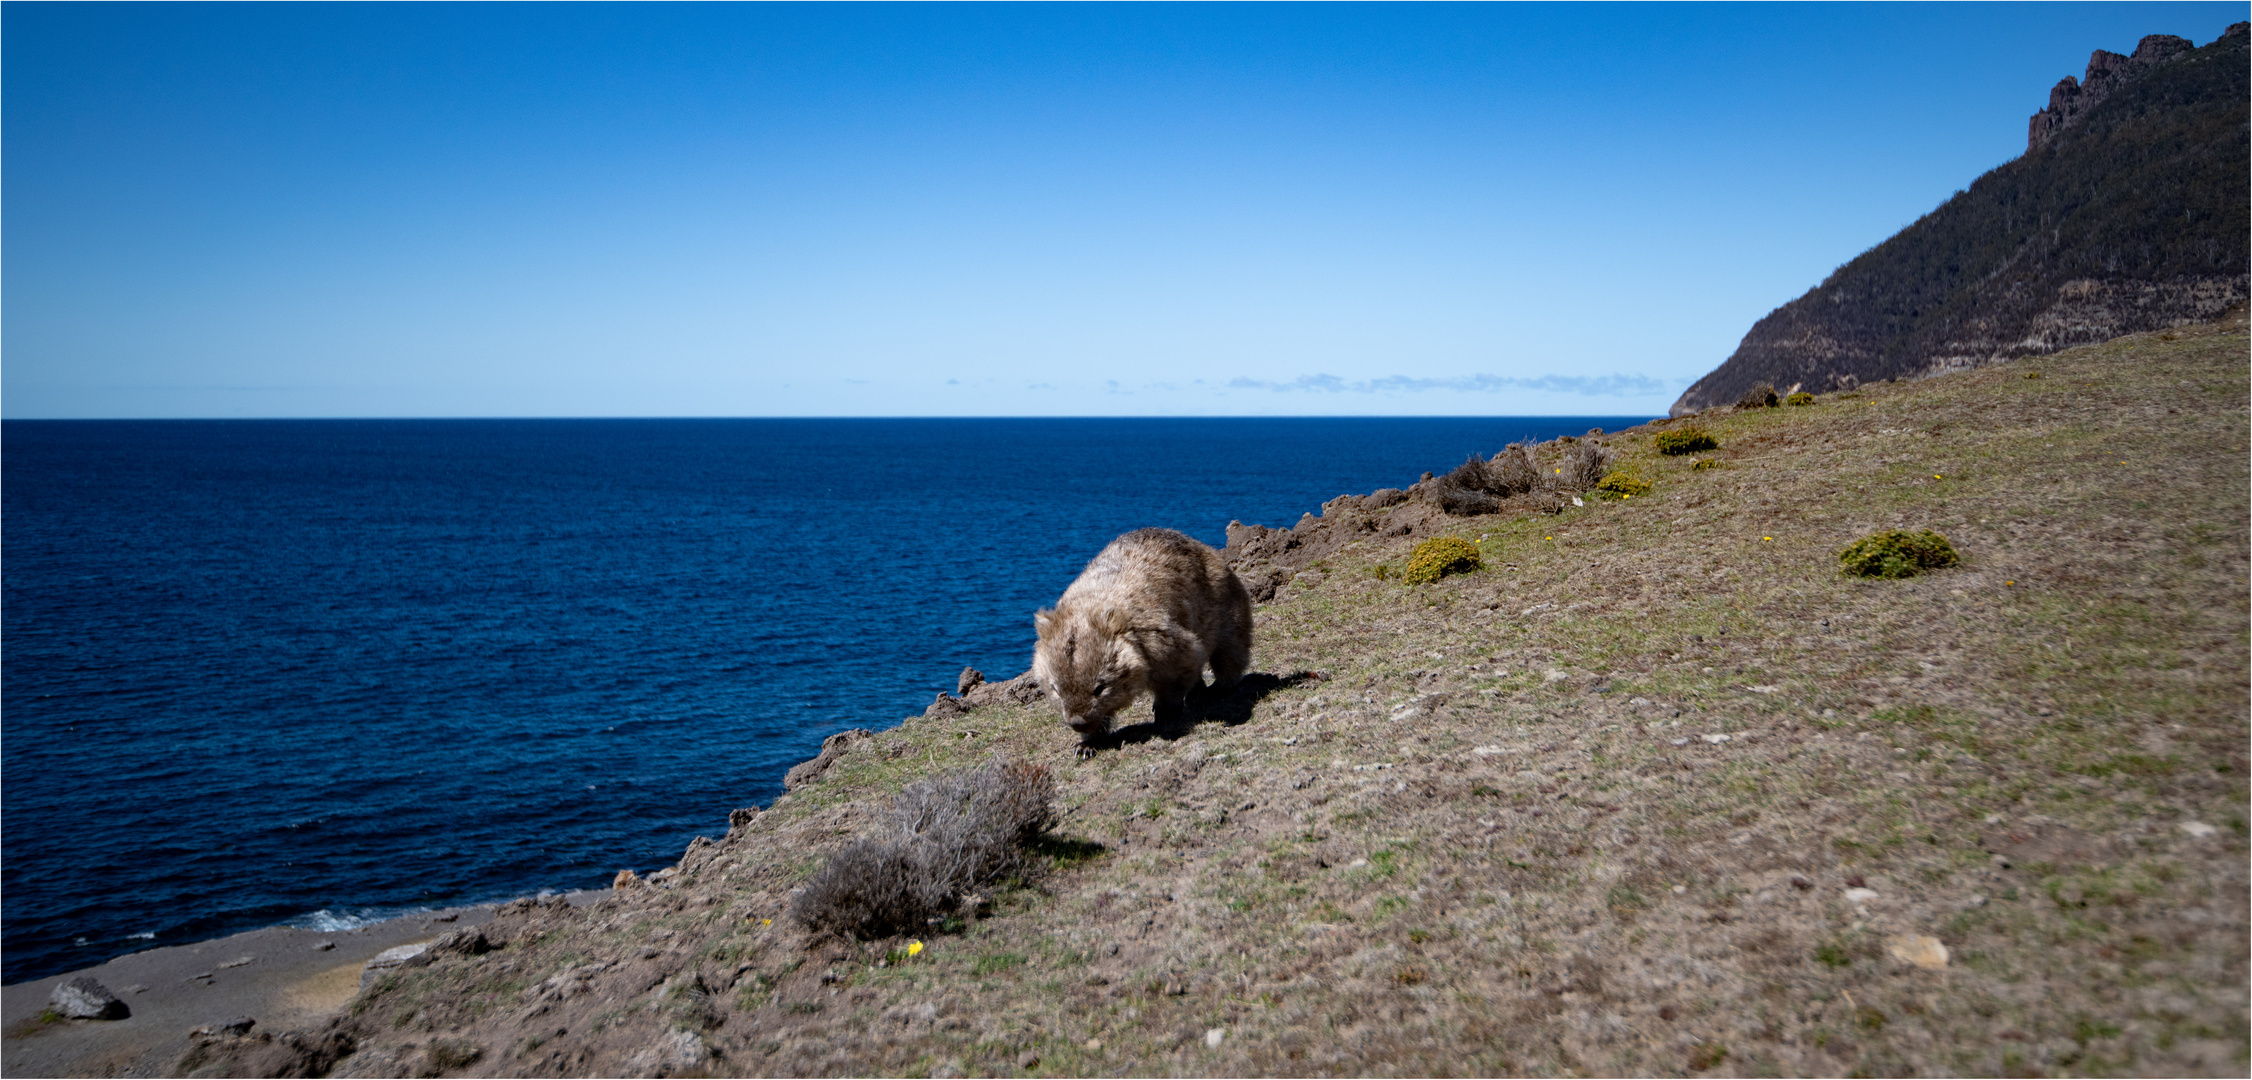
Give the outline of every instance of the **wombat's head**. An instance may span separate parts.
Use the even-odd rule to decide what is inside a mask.
[[[1109,731],[1113,716],[1132,702],[1146,682],[1146,663],[1127,637],[1127,613],[1113,608],[1089,613],[1069,609],[1041,611],[1034,616],[1038,637],[1033,666],[1036,680],[1058,707],[1067,726],[1089,738]]]

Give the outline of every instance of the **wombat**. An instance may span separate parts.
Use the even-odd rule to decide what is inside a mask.
[[[1110,731],[1113,717],[1146,692],[1152,695],[1158,724],[1177,722],[1190,692],[1203,686],[1203,669],[1209,664],[1217,691],[1233,690],[1249,666],[1253,626],[1250,595],[1217,551],[1178,532],[1152,528],[1127,533],[1106,546],[1066,590],[1054,609],[1035,613],[1037,640],[1032,669],[1040,686],[1058,706],[1066,724],[1090,743]]]

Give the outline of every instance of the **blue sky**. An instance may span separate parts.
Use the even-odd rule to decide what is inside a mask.
[[[1771,5],[94,5],[14,3],[0,9],[5,203],[0,209],[0,416],[30,417],[1660,414],[1685,385],[1721,362],[1755,320],[2023,149],[2027,118],[2097,47],[2125,52],[2149,32],[2211,41],[2247,4]]]

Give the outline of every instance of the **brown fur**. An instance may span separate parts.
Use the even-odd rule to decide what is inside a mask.
[[[1252,631],[1251,601],[1247,591],[1218,552],[1176,531],[1144,528],[1119,537],[1094,558],[1053,608],[1034,615],[1038,637],[1032,669],[1041,687],[1057,705],[1068,725],[1090,741],[1110,731],[1113,717],[1145,693],[1152,695],[1159,724],[1177,720],[1191,691],[1202,687],[1205,666],[1212,668],[1215,690],[1232,690],[1249,666]]]

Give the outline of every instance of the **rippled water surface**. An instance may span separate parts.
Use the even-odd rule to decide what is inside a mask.
[[[5,981],[13,983],[143,949],[289,921],[369,917],[411,908],[605,884],[619,868],[669,865],[694,835],[723,833],[728,810],[771,800],[785,770],[843,727],[887,727],[923,706],[967,664],[1002,678],[1024,670],[1033,609],[1051,601],[1109,537],[1138,526],[1171,526],[1218,545],[1230,519],[1286,526],[1333,495],[1404,484],[1515,440],[1626,426],[1640,417],[1534,419],[39,422],[1,424],[5,649],[0,656]]]

